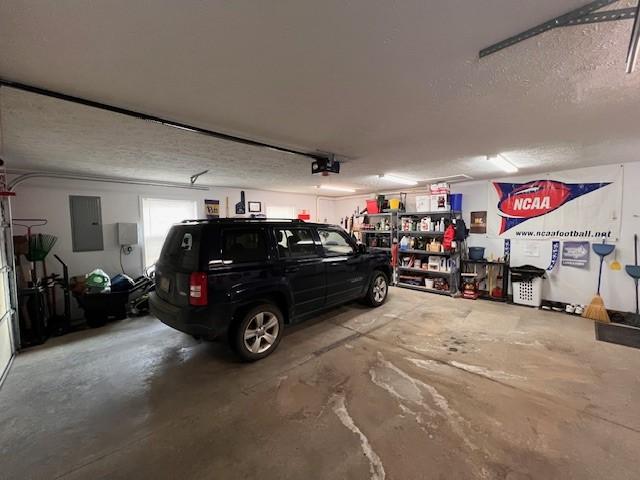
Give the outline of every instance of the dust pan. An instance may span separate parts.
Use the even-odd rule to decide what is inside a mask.
[[[609,323],[610,321],[608,313],[605,307],[603,299],[600,295],[600,291],[602,274],[602,269],[605,257],[613,252],[615,248],[615,245],[606,244],[604,240],[602,244],[592,244],[593,251],[600,257],[600,265],[599,269],[597,293],[593,298],[590,304],[585,309],[582,315],[585,318],[587,318],[605,323]]]
[[[625,269],[627,273],[634,281],[635,285],[635,289],[636,311],[633,317],[633,324],[640,324],[640,312],[639,303],[638,284],[640,277],[640,267],[638,264],[638,238],[637,233],[634,237],[634,253],[635,265],[626,265]]]
[[[621,264],[617,259],[617,250],[615,250],[614,257],[614,261],[609,265],[611,270],[618,271],[619,271],[622,269],[622,265]]]

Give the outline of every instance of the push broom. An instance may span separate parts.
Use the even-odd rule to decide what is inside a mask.
[[[608,313],[605,307],[603,299],[600,295],[600,291],[603,265],[605,257],[613,252],[615,245],[606,244],[604,239],[602,244],[592,244],[593,251],[600,257],[600,262],[598,280],[597,294],[592,298],[591,303],[587,306],[582,315],[583,317],[605,323],[609,323],[610,321]]]

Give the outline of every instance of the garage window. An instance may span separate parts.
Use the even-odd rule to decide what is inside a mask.
[[[197,218],[197,205],[195,201],[183,200],[148,198],[142,198],[143,222],[144,244],[144,266],[146,268],[156,263],[160,255],[164,241],[172,225],[180,222],[186,219],[193,219]]]
[[[276,219],[297,219],[296,211],[295,207],[285,206],[279,206],[267,205],[266,210],[266,214],[267,218]]]

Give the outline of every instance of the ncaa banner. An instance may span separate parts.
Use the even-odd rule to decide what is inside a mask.
[[[585,239],[600,240],[604,238],[613,241],[619,236],[622,199],[623,166],[606,166],[548,174],[531,177],[522,177],[490,182],[487,221],[487,234],[501,238],[532,239]]]

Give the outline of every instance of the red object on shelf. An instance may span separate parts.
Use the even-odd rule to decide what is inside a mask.
[[[303,210],[298,214],[297,218],[300,220],[310,220],[310,212],[309,214],[308,210]]]
[[[379,213],[378,204],[377,200],[373,199],[374,200],[366,200],[367,210],[368,214],[374,214]]]

